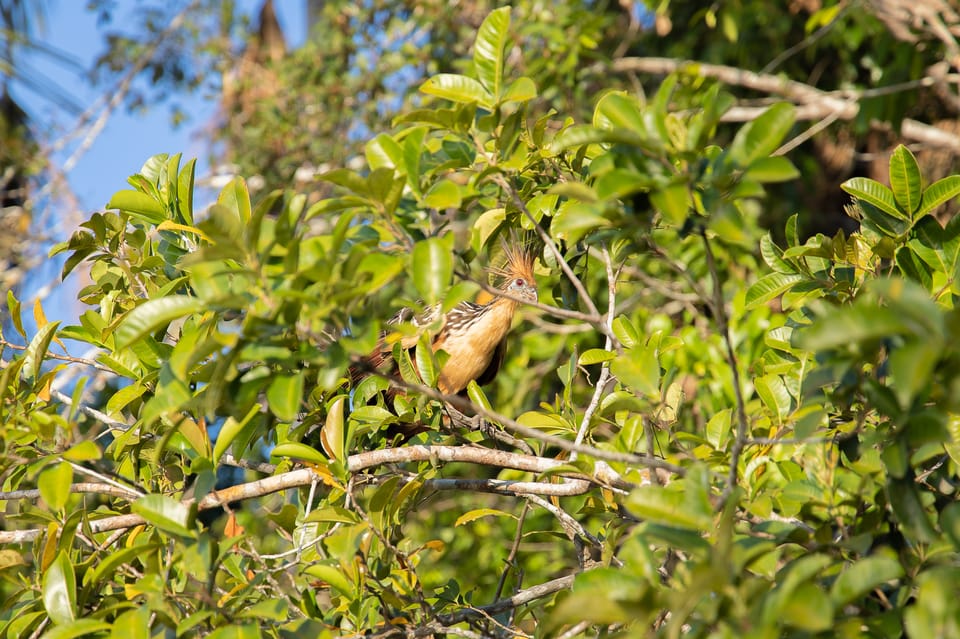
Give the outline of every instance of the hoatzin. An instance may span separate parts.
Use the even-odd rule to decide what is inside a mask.
[[[533,272],[534,256],[530,250],[515,239],[503,244],[504,264],[489,270],[496,278],[495,287],[510,297],[481,292],[476,302],[463,301],[446,313],[438,323],[441,304],[434,304],[416,316],[411,309],[403,309],[389,321],[393,324],[408,322],[423,330],[399,340],[403,349],[411,349],[415,347],[423,331],[439,325],[431,340],[433,352],[443,350],[450,356],[438,375],[438,389],[445,394],[458,394],[473,380],[482,385],[494,379],[504,359],[506,342],[516,310],[522,301],[537,302],[537,290]],[[370,358],[370,364],[382,370],[387,362],[392,363],[392,346],[381,337],[380,345]]]

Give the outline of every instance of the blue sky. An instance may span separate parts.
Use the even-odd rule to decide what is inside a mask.
[[[176,128],[172,127],[169,107],[165,104],[129,114],[124,105],[114,111],[100,133],[67,173],[67,179],[82,211],[82,216],[67,216],[64,203],[54,202],[33,219],[43,228],[35,229],[55,242],[67,239],[74,230],[77,222],[87,219],[90,213],[103,207],[115,191],[127,188],[126,177],[137,172],[146,159],[157,153],[183,153],[185,158],[198,157],[198,178],[208,173],[208,141],[203,138],[203,131],[213,122],[217,107],[216,96],[177,96],[178,104],[193,115],[192,120]],[[85,112],[113,86],[93,86],[84,75],[105,48],[105,32],[124,23],[124,16],[143,5],[139,2],[119,2],[113,23],[104,28],[97,25],[96,16],[85,9],[87,3],[80,0],[47,0],[44,24],[34,35],[36,40],[54,47],[75,61],[75,65],[66,65],[43,55],[23,55],[21,72],[54,84]],[[56,290],[60,271],[60,263],[46,262],[30,274],[21,293],[27,309],[39,290],[44,296],[49,319],[62,319],[73,324],[79,312],[73,291],[78,285],[77,275],[67,279],[66,290]],[[14,97],[29,113],[37,136],[45,146],[54,144],[77,126],[77,115],[66,112],[22,84],[14,82],[11,88]],[[278,16],[290,46],[301,44],[306,38],[306,10],[304,0],[274,0]],[[74,153],[82,141],[75,139],[53,155],[53,162],[61,167]],[[238,8],[255,16],[263,0],[239,0]],[[169,2],[171,19],[186,2]],[[48,296],[47,286],[54,289]]]
[[[168,106],[163,105],[136,113],[128,113],[123,106],[113,113],[102,132],[68,175],[69,181],[83,208],[92,210],[103,206],[114,191],[125,187],[125,178],[135,172],[149,156],[162,152],[182,152],[185,157],[197,157],[204,162],[201,173],[206,169],[207,142],[201,137],[203,128],[209,125],[216,112],[216,102],[199,95],[177,99],[195,117],[180,128],[172,128]],[[52,45],[75,59],[81,69],[90,69],[95,59],[104,49],[104,29],[98,27],[95,16],[85,10],[86,3],[79,0],[48,0],[44,28],[36,35],[38,40]],[[110,86],[94,87],[79,73],[42,55],[25,56],[26,67],[35,70],[54,82],[84,109],[89,108]],[[61,134],[69,131],[76,118],[57,109],[47,100],[15,83],[13,91],[32,116],[41,138],[49,138],[55,131]],[[278,16],[290,43],[297,44],[305,39],[305,3],[301,0],[276,0]],[[141,2],[121,2],[111,29],[124,23],[124,12],[136,11]],[[252,14],[260,9],[261,0],[241,0],[237,6]],[[54,157],[61,165],[77,146],[76,141]],[[169,12],[171,18],[185,2],[175,2]]]

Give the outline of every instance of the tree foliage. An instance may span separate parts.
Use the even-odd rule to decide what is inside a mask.
[[[336,168],[322,175],[332,194],[312,203],[305,193],[276,191],[252,200],[244,179],[234,179],[205,212],[194,206],[194,161],[155,155],[56,252],[66,254],[65,275],[87,264],[91,279],[78,296],[89,307],[71,327],[47,321],[41,304],[32,309],[36,330],[27,330],[20,301],[7,296],[13,325],[0,377],[4,530],[0,530],[4,636],[318,636],[455,634],[501,636],[958,636],[957,576],[957,314],[958,224],[931,215],[960,194],[960,175],[926,183],[914,153],[899,146],[889,161],[889,185],[864,177],[844,182],[858,230],[802,239],[797,216],[787,219],[779,245],[759,223],[775,185],[799,180],[798,168],[778,150],[797,129],[797,107],[779,102],[733,130],[722,124],[736,99],[718,84],[670,74],[648,97],[614,89],[597,96],[589,118],[540,109],[544,74],[514,59],[513,33],[535,27],[498,8],[479,24],[468,59],[422,84],[419,107],[402,109],[393,129],[367,138],[363,169]],[[438,355],[420,347],[389,377],[362,368],[381,334],[407,330],[385,322],[396,310],[438,297],[449,307],[483,287],[500,238],[513,231],[534,239],[541,304],[525,307],[496,382],[449,398],[435,390]],[[74,341],[97,349],[90,362],[63,354]],[[404,443],[396,433],[412,425],[424,431]],[[69,396],[59,379],[81,374]]]

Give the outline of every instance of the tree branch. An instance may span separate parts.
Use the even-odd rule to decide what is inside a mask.
[[[351,473],[386,464],[427,461],[463,462],[540,473],[550,472],[565,465],[565,461],[481,448],[454,446],[406,446],[354,454],[347,458],[346,467]],[[550,496],[560,496],[581,494],[589,490],[591,484],[627,489],[633,487],[605,464],[598,464],[592,477],[577,473],[560,473],[573,478],[562,484],[552,484],[541,482],[516,482],[505,480],[434,480],[433,487],[439,489],[476,489],[500,494],[519,495],[544,494]],[[213,491],[196,502],[198,511],[210,510],[230,503],[252,499],[289,489],[309,485],[317,479],[317,473],[308,467]],[[95,533],[131,527],[147,523],[145,519],[135,513],[89,520],[90,530]],[[15,531],[0,531],[0,544],[26,543],[39,537],[45,531],[38,529]],[[12,493],[0,493],[0,499],[39,498],[39,491],[16,491]],[[121,497],[130,498],[132,491],[124,491]],[[106,486],[100,492],[119,488]],[[190,505],[194,500],[187,499],[183,502]],[[72,492],[91,492],[77,489]]]
[[[800,82],[769,74],[759,73],[735,67],[705,63],[698,61],[651,57],[629,57],[616,60],[609,64],[599,63],[587,69],[587,73],[634,72],[665,75],[679,71],[700,77],[717,79],[729,85],[742,87],[788,99],[798,105],[796,116],[797,120],[822,120],[829,117],[844,120],[853,120],[859,112],[859,100],[878,91],[911,90],[915,88],[942,84],[943,78],[930,77],[890,87],[860,91],[827,92]],[[906,139],[960,153],[960,135],[911,119],[903,119],[899,133]],[[756,118],[764,108],[735,107],[722,116],[723,121],[748,121]],[[884,123],[872,121],[871,126],[882,127]]]

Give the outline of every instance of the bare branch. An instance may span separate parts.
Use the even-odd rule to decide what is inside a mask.
[[[823,120],[830,117],[841,120],[853,120],[859,112],[858,101],[869,94],[865,91],[826,92],[804,83],[768,74],[754,72],[735,67],[705,63],[697,61],[650,57],[630,57],[616,60],[609,64],[599,63],[587,70],[592,73],[635,72],[665,75],[680,71],[701,77],[715,78],[729,85],[742,87],[788,99],[797,105],[796,119],[801,120]],[[899,133],[906,139],[936,147],[960,152],[960,136],[939,128],[910,119],[903,119]],[[947,78],[931,76],[923,79],[891,87],[869,90],[873,93],[880,91],[909,90],[925,86],[943,85]],[[734,107],[724,114],[722,121],[748,121],[756,118],[764,108]],[[883,128],[883,122],[873,121],[870,125]]]
[[[588,430],[592,417],[599,405],[610,377],[609,362],[605,360],[601,365],[601,369],[592,398],[586,409],[575,439],[574,443],[578,445],[582,444]],[[608,303],[606,317],[606,325],[607,329],[604,349],[609,352],[614,350],[614,340],[610,337],[613,333],[612,325],[616,310],[616,278],[609,253],[605,246],[601,252],[605,267],[608,285]],[[578,452],[573,451],[570,456],[571,461],[576,461]]]
[[[435,460],[472,463],[537,473],[549,472],[563,466],[565,461],[475,447],[441,446],[408,446],[358,453],[347,458],[346,466],[350,472],[356,473],[372,467],[386,464]],[[536,493],[559,496],[581,494],[589,489],[590,483],[624,489],[633,487],[605,464],[597,464],[593,478],[574,473],[561,473],[565,476],[572,476],[573,480],[563,484],[551,484],[540,482],[519,482],[488,480],[482,483],[444,480],[435,480],[434,488],[443,489],[476,489],[504,494],[529,495]],[[310,485],[317,477],[316,472],[308,468],[303,468],[210,492],[197,502],[198,511],[209,510],[235,502],[257,498],[292,488]],[[129,514],[89,520],[90,530],[95,533],[131,527],[147,523],[140,515]],[[0,545],[31,542],[42,534],[42,529],[16,531],[0,531]],[[121,497],[130,498],[133,492],[127,489]],[[33,497],[7,497],[12,498],[34,498],[39,496],[38,490]],[[188,505],[195,500],[184,500]]]

